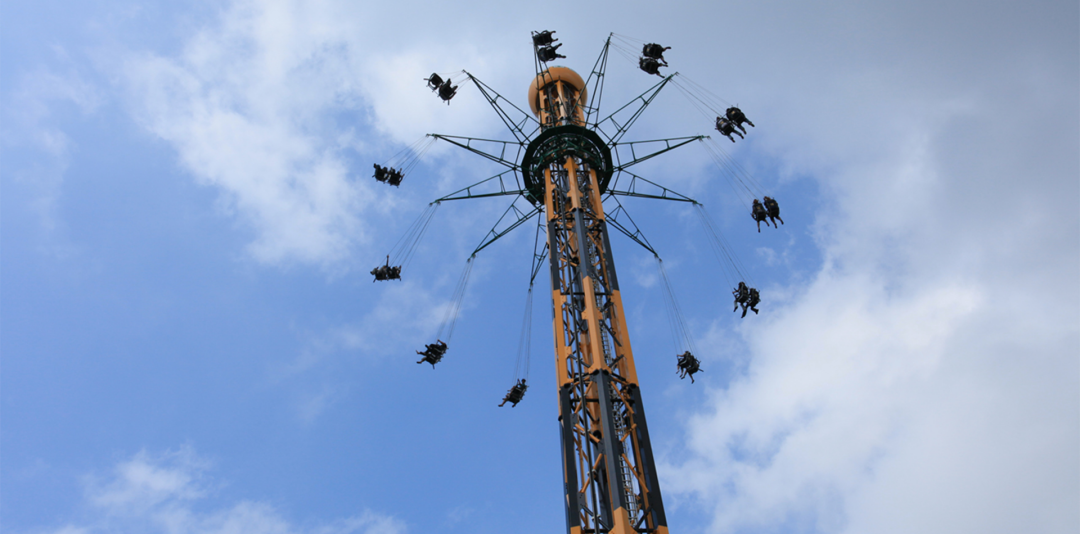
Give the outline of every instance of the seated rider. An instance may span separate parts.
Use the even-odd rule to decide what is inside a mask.
[[[659,73],[659,69],[661,66],[660,62],[656,59],[648,57],[641,57],[639,60],[639,68],[648,74],[652,74],[663,77],[663,75]]]
[[[522,400],[524,394],[528,387],[525,379],[519,379],[517,383],[510,389],[499,406],[500,408],[508,402],[511,402],[513,407]]]
[[[738,286],[732,293],[735,297],[734,307],[733,312],[738,310],[739,305],[745,303],[749,298],[749,289],[744,282],[740,281]]]
[[[680,378],[684,380],[688,375],[691,379],[692,383],[694,383],[693,375],[697,372],[703,372],[700,368],[700,361],[693,356],[690,351],[687,351],[678,357],[677,368],[677,373],[680,374]]]
[[[767,227],[769,226],[769,222],[766,220],[767,212],[763,205],[759,201],[758,199],[754,199],[752,209],[752,217],[757,223],[758,232],[760,233],[760,223],[764,221]]]
[[[785,223],[779,215],[779,207],[776,200],[765,195],[763,203],[766,209],[768,215],[772,221],[773,225],[778,228],[776,224],[776,220],[779,219],[781,224]]]
[[[438,95],[442,100],[446,101],[448,105],[450,100],[456,95],[456,90],[458,87],[452,85],[451,80],[448,79],[438,86]]]
[[[550,45],[541,47],[537,51],[537,56],[540,61],[546,63],[554,60],[558,58],[566,58],[566,56],[557,53],[557,49],[562,46],[562,42],[553,46]]]
[[[447,349],[447,345],[439,339],[435,344],[429,344],[425,345],[425,351],[416,351],[416,353],[425,356],[416,363],[418,364],[426,362],[431,364],[433,368],[435,364],[440,362]]]
[[[558,39],[553,37],[554,31],[549,31],[545,30],[540,32],[535,33],[532,37],[535,46],[539,47],[542,46],[549,45],[558,40]]]
[[[441,362],[441,355],[434,355],[426,352],[415,351],[419,354],[423,356],[423,358],[415,363],[420,364],[427,362],[431,364],[434,370],[435,364]]]
[[[379,266],[372,270],[371,274],[375,276],[375,281],[391,280],[396,279],[400,279],[401,266],[390,266],[389,261],[389,255],[387,255],[386,265]]]
[[[663,66],[667,66],[667,62],[663,59],[663,53],[672,47],[664,47],[661,45],[654,43],[650,43],[643,46],[643,56],[654,59],[663,64]]]
[[[389,259],[389,255],[387,255],[387,262],[385,265],[377,267],[371,271],[371,274],[375,276],[375,281],[387,280],[390,272]]]
[[[387,181],[388,177],[387,169],[383,167],[376,163],[374,166],[375,172],[374,177],[377,181],[382,182]]]
[[[755,288],[750,288],[748,301],[744,304],[744,308],[743,312],[742,317],[745,317],[748,308],[756,314],[760,312],[755,306],[760,303],[760,296],[758,290]]]
[[[399,170],[395,169],[391,167],[387,171],[387,180],[390,185],[395,186],[399,186],[403,178],[403,173]]]
[[[447,344],[438,339],[435,344],[429,345],[425,345],[428,349],[433,351],[440,355],[445,354],[448,348]]]
[[[433,73],[430,77],[424,80],[428,82],[428,87],[434,91],[438,90],[440,86],[444,83],[441,77],[437,73]]]
[[[728,108],[726,111],[727,118],[737,127],[745,133],[745,129],[742,127],[742,123],[746,123],[753,127],[754,125],[743,113],[739,108],[734,106]]]
[[[734,143],[735,141],[731,134],[739,135],[741,139],[745,137],[736,130],[732,122],[726,118],[722,117],[717,117],[715,124],[715,129],[730,139]]]

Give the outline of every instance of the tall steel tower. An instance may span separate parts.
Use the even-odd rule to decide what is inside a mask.
[[[552,67],[540,73],[529,87],[529,104],[540,121],[542,133],[529,144],[522,163],[527,188],[542,193],[546,216],[554,315],[554,331],[568,533],[603,532],[630,534],[643,531],[667,534],[667,524],[611,248],[601,195],[607,187],[613,168],[610,147],[593,131],[585,128],[586,86],[581,76],[566,67]]]
[[[538,73],[527,90],[531,116],[467,72],[460,73],[475,85],[513,135],[515,142],[436,134],[428,135],[471,151],[505,167],[505,171],[433,201],[410,231],[396,257],[406,262],[440,202],[485,197],[514,196],[514,201],[474,251],[472,256],[536,215],[544,218],[538,231],[546,230],[546,244],[534,250],[532,277],[540,273],[546,255],[550,267],[566,516],[568,534],[603,533],[628,534],[668,532],[638,379],[608,234],[609,226],[656,254],[615,197],[626,196],[698,203],[694,200],[630,172],[629,167],[707,136],[621,142],[622,137],[675,74],[668,76],[605,118],[599,111],[611,38],[607,41],[586,82],[573,69],[546,65],[557,55],[542,53],[541,46],[552,42],[550,32],[533,33]],[[427,82],[447,103],[456,93],[455,80],[434,73]],[[460,305],[472,259],[457,289],[455,308]],[[440,334],[451,335],[456,312],[449,315]],[[428,362],[436,364],[446,350],[445,344]],[[522,199],[531,205],[527,212],[515,206]],[[604,201],[615,206],[605,215]],[[416,160],[406,158],[405,169]]]

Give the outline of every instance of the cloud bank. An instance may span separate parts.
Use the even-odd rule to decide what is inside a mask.
[[[403,534],[406,530],[403,523],[393,518],[366,511],[361,515],[326,524],[300,526],[289,521],[273,506],[265,502],[246,500],[221,507],[215,500],[215,487],[220,485],[208,475],[209,464],[189,447],[177,450],[155,455],[143,451],[117,464],[108,475],[87,477],[85,489],[86,518],[52,530],[38,531],[45,534],[137,533],[236,534]]]
[[[950,33],[939,30],[957,17],[913,22],[900,12],[887,35],[863,36],[849,49],[816,59],[808,52],[800,68],[820,73],[809,81],[846,80],[848,85],[798,98],[778,131],[778,157],[813,175],[836,204],[821,211],[814,231],[826,261],[809,286],[777,288],[768,317],[741,330],[751,350],[740,374],[709,392],[709,401],[686,422],[686,443],[669,454],[663,486],[677,504],[705,510],[713,532],[840,532],[844,533],[1069,532],[1080,526],[1080,334],[1078,176],[1077,35],[1074,27],[1062,34],[1049,15],[1030,16],[994,6],[968,14],[981,23]],[[1000,129],[1006,110],[1022,110],[1025,120]],[[806,27],[815,27],[815,13],[807,13]],[[1023,75],[1001,80],[1000,71]],[[732,334],[718,327],[711,336]],[[998,55],[1014,43],[1015,53]],[[782,63],[769,68],[790,73]]]
[[[462,56],[475,58],[475,51],[451,48],[421,57],[413,48],[382,46],[381,36],[364,28],[374,15],[356,7],[334,2],[302,3],[286,0],[268,2],[235,1],[183,43],[182,51],[175,56],[129,51],[119,70],[134,118],[153,135],[174,147],[181,164],[198,182],[220,190],[222,207],[254,235],[248,250],[257,261],[269,264],[308,264],[336,267],[371,240],[374,224],[371,219],[396,205],[386,189],[373,187],[371,161],[387,161],[386,146],[368,139],[376,132],[395,144],[394,152],[425,134],[436,111],[452,120],[476,114],[478,101],[448,110],[425,90],[420,74],[435,65],[458,64]]]

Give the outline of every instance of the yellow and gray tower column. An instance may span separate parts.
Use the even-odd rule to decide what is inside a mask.
[[[554,313],[554,330],[568,534],[611,532],[616,534],[667,533],[667,525],[605,220],[602,199],[613,170],[610,147],[594,132],[585,127],[583,110],[586,100],[586,86],[580,75],[565,67],[552,67],[539,74],[529,88],[529,104],[541,123],[542,131],[528,146],[522,162],[522,173],[529,190],[530,200],[546,210]]]

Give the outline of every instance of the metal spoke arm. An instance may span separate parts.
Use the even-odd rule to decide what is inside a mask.
[[[535,123],[535,127],[531,129],[534,133],[540,126],[538,120],[532,115],[523,111],[511,102],[467,71],[463,71],[476,86],[481,93],[515,137],[521,143],[525,143],[530,139],[530,135],[525,132],[525,128],[530,122]],[[500,105],[500,101],[504,102],[513,108],[521,116],[521,120],[516,120]]]
[[[692,142],[704,139],[707,136],[699,135],[697,136],[685,137],[623,143],[613,143],[611,146],[616,157],[619,161],[616,171],[623,170],[637,164],[667,152],[686,145]],[[634,148],[637,145],[647,144],[650,143],[664,143],[664,148],[639,157]],[[621,163],[621,155],[617,148],[627,146],[630,150],[630,156],[632,160],[626,163]]]
[[[620,204],[616,198],[608,196],[618,205],[614,210],[605,210],[605,220],[607,224],[613,227],[650,252],[655,256],[659,256],[658,255],[639,228],[630,216],[627,210]]]
[[[523,143],[457,136],[452,136],[440,134],[428,134],[436,139],[446,141],[450,143],[482,156],[490,160],[503,165],[513,170],[519,170],[518,164],[505,158],[508,146],[516,146],[518,154],[514,157],[517,159],[524,147]],[[502,148],[498,156],[484,151],[477,148],[471,145],[479,142],[500,144]]]
[[[541,209],[536,207],[526,213],[517,208],[515,200],[507,209],[484,238],[472,254],[474,256],[483,249],[515,229],[532,217],[540,213]],[[509,216],[513,217],[513,222],[510,222],[504,229],[500,230],[500,227]]]
[[[432,202],[435,203],[451,200],[459,200],[512,195],[525,195],[529,192],[523,187],[513,170],[508,170],[485,179],[466,187],[453,192]],[[510,174],[512,178],[507,178],[506,174]]]
[[[588,125],[594,114],[598,116],[602,98],[608,57],[612,36],[610,33],[600,54],[584,86],[588,87],[589,83],[595,79],[586,113],[585,122]],[[594,128],[598,127],[598,122],[593,124]]]
[[[609,196],[621,196],[656,199],[670,200],[682,202],[688,202],[697,205],[701,204],[695,200],[628,171],[621,171],[615,177],[606,192]],[[625,183],[625,189],[621,190],[617,189],[622,174],[630,175],[630,179]]]
[[[617,143],[664,87],[678,73],[674,73],[664,78],[664,79],[605,118],[596,123],[596,129],[604,134],[608,139],[609,143],[613,144]],[[615,116],[635,103],[640,101],[639,106],[625,123],[621,124],[615,119]],[[606,124],[609,120],[616,129],[615,133],[610,135],[602,129],[602,125]]]
[[[530,278],[530,288],[532,287],[536,277],[539,272],[544,265],[549,249],[549,242],[547,238],[547,225],[544,217],[538,217],[536,233],[534,240],[534,248]]]

